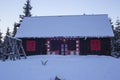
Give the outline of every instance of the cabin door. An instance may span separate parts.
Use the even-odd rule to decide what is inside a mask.
[[[67,55],[68,53],[68,44],[61,44],[61,54],[63,55]]]
[[[79,44],[79,40],[75,39],[50,39],[52,40],[48,40],[47,43],[47,54],[56,54],[67,55],[71,54],[69,55],[74,55],[79,54],[80,50]]]

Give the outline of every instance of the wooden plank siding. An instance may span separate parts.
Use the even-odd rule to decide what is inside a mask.
[[[84,39],[86,38],[81,38],[80,41],[80,51],[81,53],[79,54],[84,55],[111,55],[111,39],[109,38],[90,38]],[[93,40],[99,40],[100,42],[100,50],[91,50],[91,45],[90,41]]]
[[[70,53],[70,51],[71,51],[75,52],[76,50],[76,41],[79,41],[79,45],[77,45],[79,49],[79,55],[110,55],[111,53],[111,39],[109,38],[60,38],[62,39],[58,38],[21,38],[23,43],[23,46],[27,55],[46,55],[47,53],[47,41],[50,41],[49,48],[50,46],[50,50],[51,52],[55,51],[54,52],[59,55],[63,55],[61,51],[61,45],[63,44],[65,50],[65,46],[67,45],[67,55],[71,54]],[[65,51],[64,54],[65,55],[66,55]],[[30,43],[32,44],[29,44]]]

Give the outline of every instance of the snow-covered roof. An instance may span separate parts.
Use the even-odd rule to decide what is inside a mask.
[[[43,16],[29,17],[25,17],[15,37],[77,37],[75,36],[84,37],[112,37],[114,36],[111,25],[108,18],[108,15],[104,14],[100,15],[76,15],[60,16]]]

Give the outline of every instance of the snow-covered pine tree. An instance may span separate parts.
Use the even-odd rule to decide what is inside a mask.
[[[7,30],[6,35],[11,36],[10,30],[8,26]]]
[[[23,17],[31,17],[32,15],[30,11],[32,10],[32,8],[31,3],[30,5],[31,0],[27,0],[26,3],[25,2],[23,9],[24,9],[23,13],[25,14],[19,16],[20,18],[20,20],[17,24],[15,21],[14,25],[13,34],[12,32],[13,36],[12,34],[13,37],[16,35],[17,31],[19,28],[23,19],[25,18]]]
[[[113,23],[112,18],[109,18],[110,23],[113,30],[114,32],[114,27]]]
[[[116,21],[116,22],[115,35],[116,43],[117,45],[116,44],[117,51],[120,51],[120,21],[118,17]]]
[[[20,23],[16,23],[15,21],[14,26],[12,34],[12,38],[13,37],[16,35],[18,28],[20,25]]]
[[[115,37],[113,37],[111,43],[112,49],[112,53],[114,51],[115,41]],[[115,33],[114,26],[111,18],[109,18],[110,23],[113,31],[113,33]]]
[[[0,57],[1,59],[2,49],[2,44],[3,46],[2,39],[2,32],[0,30]]]
[[[117,18],[116,22],[115,35],[116,39],[120,38],[120,21],[118,17]]]
[[[0,47],[2,43],[2,32],[0,30]]]
[[[116,57],[120,57],[120,21],[118,17],[116,21],[116,26],[114,32],[115,37],[114,38],[114,50],[113,48],[114,52],[113,53],[115,54],[112,54]]]

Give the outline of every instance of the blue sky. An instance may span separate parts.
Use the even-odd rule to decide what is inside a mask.
[[[31,12],[32,12],[33,16],[39,16],[56,15],[81,15],[85,13],[88,14],[108,14],[110,18],[111,17],[114,21],[117,19],[118,16],[120,19],[120,9],[119,11],[120,5],[120,0],[31,0],[31,4],[33,8]],[[18,22],[19,20],[19,15],[22,14],[23,14],[23,9],[24,3],[27,1],[25,0],[1,0],[0,3],[0,28],[1,32],[6,32],[8,26],[9,27],[11,32],[13,29],[14,22]]]

